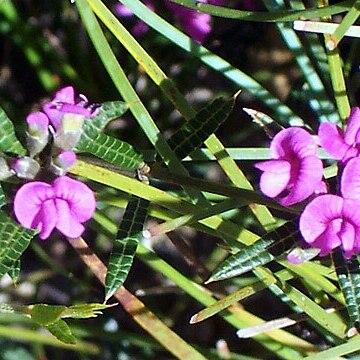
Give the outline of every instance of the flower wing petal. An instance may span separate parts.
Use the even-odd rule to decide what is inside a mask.
[[[278,196],[287,186],[290,179],[291,173],[290,175],[291,167],[289,161],[277,160],[270,160],[255,164],[255,167],[263,171],[264,171],[260,179],[260,188],[263,193],[268,196],[272,198]]]
[[[91,218],[95,210],[96,206],[96,202],[95,197],[91,189],[86,185],[79,181],[70,178],[66,176],[61,176],[55,180],[53,186],[56,197],[67,201],[69,205],[70,209],[72,213],[76,218],[79,222],[84,222]]]
[[[299,227],[301,234],[306,242],[313,245],[316,241],[327,229],[332,222],[337,219],[341,219],[344,200],[340,197],[335,195],[325,194],[327,195],[322,195],[312,200],[305,208],[300,216]],[[337,242],[337,239],[329,239],[330,241]],[[331,225],[330,232],[332,234],[331,228],[335,225]]]
[[[347,163],[343,171],[341,182],[341,192],[344,198],[356,199],[360,199],[360,158],[351,158]]]
[[[32,225],[35,227],[40,229],[39,237],[43,240],[48,238],[55,227],[58,217],[58,213],[53,199],[49,199],[42,203],[41,209],[35,218]]]
[[[67,201],[62,199],[55,199],[55,203],[58,214],[58,216],[56,224],[56,228],[63,234],[68,237],[72,238],[76,238],[82,235],[83,231],[84,231],[84,227],[78,220],[71,211],[70,207]]]
[[[321,181],[323,174],[323,169],[321,160],[315,156],[309,156],[301,159],[300,162],[299,169],[293,186],[287,196],[280,200],[280,203],[285,206],[289,206],[302,201],[314,193],[320,187]]]
[[[348,144],[354,144],[360,142],[360,108],[358,107],[353,107],[350,114],[344,136],[345,142]]]

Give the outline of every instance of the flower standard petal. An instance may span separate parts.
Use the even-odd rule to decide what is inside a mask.
[[[273,158],[279,158],[288,159],[294,156],[301,158],[308,156],[316,155],[317,146],[314,140],[310,134],[305,130],[301,128],[297,127],[292,127],[283,130],[278,133],[271,142],[270,149]]]
[[[14,212],[17,219],[21,225],[27,228],[33,228],[33,221],[40,211],[42,206],[42,203],[53,196],[51,185],[41,182],[31,182],[22,186],[17,192],[14,199]]]
[[[290,179],[291,175],[291,166],[289,162],[284,160],[271,160],[267,161],[261,162],[255,164],[255,167],[263,171],[264,171],[260,179],[260,188],[263,193],[268,196],[272,198],[277,196],[286,189]]]
[[[342,131],[339,127],[334,124],[326,123],[322,123],[319,128],[318,135],[321,146],[325,149],[327,153],[337,160],[341,160],[345,155],[351,146],[344,140],[344,136]]]
[[[62,199],[55,199],[55,204],[58,215],[56,225],[56,227],[61,233],[70,238],[76,238],[82,235],[85,228],[84,227],[73,214],[67,201]]]
[[[341,182],[341,192],[344,198],[355,199],[360,199],[360,158],[351,158],[347,163],[343,171]]]
[[[96,206],[96,202],[95,197],[91,189],[86,185],[79,181],[74,180],[66,176],[61,176],[54,181],[53,187],[56,197],[61,199],[66,200],[69,205],[72,215],[80,222],[85,222],[91,218],[95,210]]]
[[[295,204],[304,200],[314,193],[319,187],[323,174],[323,168],[321,160],[315,156],[308,156],[300,160],[299,166],[297,174],[293,175],[294,181],[292,188],[287,196],[280,200],[281,205],[288,206]]]
[[[300,231],[305,241],[312,245],[318,240],[317,244],[319,243],[319,239],[324,232],[329,231],[329,237],[325,241],[333,245],[333,244],[338,243],[339,240],[334,237],[335,225],[334,220],[342,219],[343,213],[342,214],[344,199],[335,195],[325,194],[327,195],[322,195],[312,200],[305,208],[300,217],[299,226]],[[324,248],[327,244],[323,244]]]

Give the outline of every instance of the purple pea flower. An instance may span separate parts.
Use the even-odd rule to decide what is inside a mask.
[[[351,158],[359,156],[360,152],[360,108],[357,107],[352,108],[345,132],[342,131],[337,125],[329,123],[323,123],[320,125],[318,134],[320,143],[327,153],[337,160],[341,160],[344,164]]]
[[[45,103],[43,106],[43,111],[48,117],[51,123],[56,130],[60,129],[64,115],[69,114],[81,115],[85,117],[90,117],[95,115],[97,110],[91,107],[86,97],[82,94],[77,96],[73,87],[71,86],[67,86],[57,91],[54,98],[49,102]]]
[[[323,169],[321,160],[316,156],[317,146],[311,135],[304,129],[297,127],[292,127],[280,131],[273,139],[270,146],[270,150],[273,160],[256,163],[255,167],[263,171],[260,180],[260,188],[263,193],[273,199],[281,194],[285,195],[280,200],[280,205],[287,206],[303,201],[314,193],[320,191],[324,191],[322,179]]]
[[[91,218],[96,208],[96,201],[92,190],[86,185],[81,182],[77,181],[65,176],[60,176],[52,184],[36,181],[27,183],[20,188],[15,195],[14,204],[14,212],[17,219],[21,225],[27,228],[40,230],[39,238],[43,239],[47,239],[55,228],[67,237],[72,238],[77,238],[83,233],[84,229],[83,223]]]
[[[320,255],[325,256],[332,250],[340,246],[342,247],[346,258],[351,258],[353,254],[360,254],[360,158],[352,158],[347,163],[344,169],[341,180],[341,190],[342,196],[328,194],[317,197],[308,204],[301,215],[299,225],[300,231],[305,241],[312,246],[320,249]]]

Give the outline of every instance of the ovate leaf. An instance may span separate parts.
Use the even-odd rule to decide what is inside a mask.
[[[122,116],[127,110],[129,106],[125,102],[119,101],[113,101],[109,102],[102,103],[98,110],[97,115],[86,120],[91,121],[94,126],[99,130],[103,130],[106,125],[112,120],[116,119]]]
[[[59,319],[59,320],[46,326],[46,329],[61,342],[69,344],[75,344],[76,342],[76,338],[74,337],[70,328],[64,320]]]
[[[108,266],[105,284],[106,300],[110,298],[122,285],[126,278],[131,268],[138,243],[142,236],[143,226],[146,219],[149,201],[133,196],[132,195],[127,206],[114,243]]]
[[[357,257],[353,257],[350,259],[345,259],[342,250],[338,249],[332,253],[332,257],[338,278],[340,287],[344,295],[347,309],[352,326],[354,326],[360,331],[360,265],[359,261]]]
[[[0,210],[0,277],[7,273],[11,271],[15,263],[26,249],[30,243],[31,239],[36,235],[37,231],[26,229],[21,226],[8,216],[4,211]]]
[[[5,152],[9,152],[14,153],[20,155],[25,155],[26,151],[22,145],[16,137],[13,124],[3,109],[0,106],[0,151]]]
[[[299,232],[297,224],[295,222],[289,221],[275,230],[268,233],[254,244],[243,249],[226,259],[215,271],[207,282],[216,281],[225,279],[240,275],[255,268],[260,265],[264,265],[270,262],[288,250],[298,242],[299,236]]]
[[[169,144],[177,156],[182,159],[201,146],[207,139],[211,135],[215,132],[218,128],[228,117],[233,108],[235,99],[234,97],[227,99],[221,97],[216,99],[197,113],[195,117],[191,119],[180,128],[169,140]]]
[[[143,163],[143,156],[138,152],[129,144],[120,140],[107,135],[103,133],[87,118],[83,126],[83,132],[80,140],[75,149],[76,152],[85,152],[89,153],[121,168],[127,170],[135,170],[141,167]]]
[[[29,312],[28,313],[32,320],[39,324],[39,325],[46,326],[59,320],[62,314],[65,310],[67,306],[59,305],[36,304],[34,305],[29,305],[28,308]]]

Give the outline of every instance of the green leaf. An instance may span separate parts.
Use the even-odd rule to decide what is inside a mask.
[[[0,185],[0,208],[6,204],[6,199],[4,191],[1,184]]]
[[[70,328],[64,320],[59,319],[59,320],[46,326],[47,330],[53,335],[60,341],[69,344],[74,344],[76,343],[76,339],[73,335]]]
[[[4,211],[0,210],[0,277],[7,273],[11,271],[15,263],[26,249],[30,243],[31,239],[36,235],[37,231],[26,229],[22,227],[9,217]]]
[[[11,278],[13,282],[14,283],[16,284],[18,280],[20,275],[21,263],[20,258],[16,260],[11,268],[11,269],[8,273]]]
[[[347,310],[353,327],[354,325],[359,331],[360,327],[360,265],[359,261],[357,257],[353,257],[350,259],[345,259],[342,251],[343,250],[339,249],[332,252],[332,259],[334,263],[339,282],[340,287],[344,295],[346,303]]]
[[[178,157],[182,159],[201,146],[207,139],[211,135],[215,132],[218,128],[228,117],[232,110],[234,105],[235,97],[227,98],[221,97],[216,99],[198,112],[195,117],[191,119],[180,128],[168,141],[170,146]]]
[[[105,283],[106,301],[121,287],[127,276],[131,268],[138,243],[142,236],[143,225],[146,219],[149,202],[145,200],[133,195],[129,201],[127,206],[114,243],[108,266]]]
[[[268,233],[259,240],[226,259],[215,271],[211,276],[207,283],[225,279],[240,275],[255,268],[260,265],[264,265],[272,261],[297,243],[299,235],[298,225],[294,221],[289,221],[275,230]]]
[[[14,153],[20,155],[25,155],[26,151],[22,145],[16,137],[13,124],[3,109],[0,106],[0,151],[5,152],[9,152]]]
[[[97,115],[92,117],[89,119],[96,128],[102,131],[106,125],[112,120],[116,119],[122,116],[127,110],[129,106],[125,102],[119,101],[113,101],[107,102],[101,104],[98,111]]]
[[[29,312],[28,313],[32,320],[39,324],[39,325],[46,326],[55,322],[61,319],[62,313],[66,310],[66,306],[60,305],[35,304],[27,307]]]
[[[78,304],[67,307],[60,317],[65,318],[83,319],[87,318],[96,317],[101,314],[102,314],[101,310],[103,310],[113,305],[109,305],[97,303],[90,303],[86,304]]]
[[[87,152],[121,168],[127,170],[135,170],[139,168],[143,165],[143,156],[138,152],[129,144],[120,140],[107,135],[101,132],[96,126],[92,124],[91,119],[85,119],[82,136],[79,142],[76,146],[75,151],[80,152]]]

